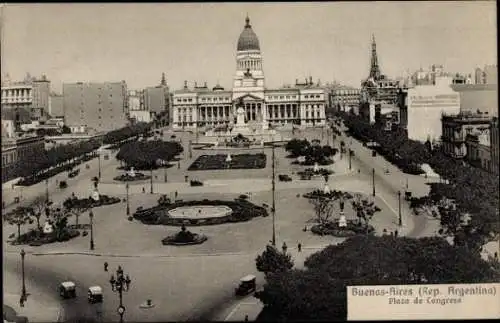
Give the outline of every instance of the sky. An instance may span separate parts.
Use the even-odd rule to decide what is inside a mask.
[[[33,76],[44,74],[52,81],[52,89],[57,92],[62,91],[62,83],[83,82],[126,81],[129,89],[138,89],[159,84],[162,72],[166,73],[168,83],[172,89],[180,89],[186,79],[190,84],[207,82],[211,88],[218,82],[226,88],[231,88],[236,65],[236,44],[248,14],[253,29],[259,38],[267,87],[273,88],[312,76],[314,81],[329,82],[335,80],[343,84],[359,87],[360,81],[368,76],[370,66],[371,34],[375,34],[379,63],[382,73],[392,77],[402,76],[406,70],[412,71],[434,64],[443,64],[447,72],[472,73],[475,67],[487,64],[497,64],[496,1],[440,2],[426,1],[422,2],[349,2],[203,3],[29,4],[6,4],[1,9],[1,58],[2,78],[7,72],[12,80],[22,80],[28,71]]]

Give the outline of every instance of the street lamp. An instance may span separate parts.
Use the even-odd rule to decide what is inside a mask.
[[[352,156],[352,151],[350,147],[349,146],[348,152],[349,150],[349,170],[353,169],[352,168],[351,158]]]
[[[126,204],[127,202],[126,209],[126,215],[130,215],[130,211],[129,196],[129,183],[126,183]]]
[[[47,179],[45,180],[46,188],[46,203],[50,202],[49,201],[49,188],[48,183],[49,185],[49,180]]]
[[[21,296],[23,300],[24,301],[26,297],[25,277],[24,261],[26,253],[25,253],[24,249],[21,249],[20,256],[21,254],[22,268],[22,296]]]
[[[128,274],[124,276],[123,270],[121,266],[118,266],[118,269],[116,271],[116,279],[112,274],[110,280],[111,287],[113,292],[118,292],[119,296],[119,300],[120,304],[117,311],[120,316],[120,323],[123,323],[123,316],[125,312],[125,308],[123,305],[123,292],[127,292],[130,286],[131,280]]]
[[[100,153],[99,151],[97,152],[98,156],[98,178],[101,179],[101,164]]]
[[[150,174],[150,193],[153,194],[153,170],[151,167]]]
[[[374,196],[376,195],[375,188],[375,170],[376,169],[372,168],[372,189],[373,187],[372,195]]]
[[[164,170],[164,181],[166,184],[167,180],[167,165],[169,164],[166,164]]]
[[[94,215],[91,209],[89,213],[90,223],[90,250],[94,250],[94,246],[93,231],[93,219]]]
[[[402,226],[402,221],[401,204],[401,191],[398,191],[398,210],[399,222],[399,226]]]

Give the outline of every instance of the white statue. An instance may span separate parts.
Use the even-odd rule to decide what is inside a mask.
[[[329,186],[326,184],[325,183],[324,192],[325,194],[329,194],[331,192]]]
[[[339,227],[346,227],[347,225],[347,223],[345,215],[341,215],[338,223]]]
[[[136,175],[133,167],[131,167],[129,172],[129,176],[134,177],[136,176],[134,175]]]
[[[93,192],[91,196],[94,201],[99,201],[99,194],[97,190],[93,191]]]
[[[53,232],[53,228],[52,224],[48,223],[50,222],[45,222],[43,229],[43,233],[46,234],[51,234]]]
[[[239,107],[236,112],[237,117],[236,124],[239,125],[245,125],[245,112],[243,108]]]
[[[232,161],[231,155],[229,154],[228,154],[225,161],[229,163],[230,162]]]
[[[319,167],[318,163],[315,163],[314,166],[313,170],[314,172],[318,172],[319,171]]]

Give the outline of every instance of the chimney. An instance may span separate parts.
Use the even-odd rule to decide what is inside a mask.
[[[195,80],[194,85],[194,87],[197,88],[197,82]]]
[[[312,78],[312,76],[310,76],[309,79],[309,85],[313,85]]]
[[[295,84],[298,85],[298,80],[297,78]]]
[[[204,82],[204,88],[207,88],[207,82]]]
[[[184,82],[184,89],[187,89],[188,88],[187,81],[186,79]]]

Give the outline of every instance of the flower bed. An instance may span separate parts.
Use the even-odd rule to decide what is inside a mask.
[[[200,244],[206,241],[208,238],[204,235],[193,233],[185,229],[187,228],[183,225],[181,229],[178,233],[174,235],[168,236],[162,240],[162,245],[173,245],[178,246],[193,245]]]
[[[306,168],[305,170],[297,172],[298,175],[303,176],[301,175],[308,176],[312,176],[319,175],[323,176],[332,174],[335,173],[331,170],[324,168],[320,168],[316,171],[315,172],[313,168]]]
[[[151,178],[152,177],[136,171],[135,176],[131,176],[129,173],[125,173],[118,176],[114,177],[114,180],[118,181],[122,181],[127,182],[134,181],[147,180]]]
[[[194,226],[219,224],[231,222],[239,222],[248,221],[254,217],[267,216],[267,210],[263,207],[255,205],[245,200],[238,199],[233,201],[210,200],[192,201],[178,201],[174,203],[166,205],[158,205],[151,208],[138,210],[134,213],[133,217],[145,224],[156,225],[173,225],[177,226],[186,225]],[[200,206],[198,205],[209,206],[226,206],[232,209],[232,213],[226,216],[221,217],[189,218],[175,218],[170,216],[168,211],[179,207],[188,206]]]
[[[370,225],[367,226],[357,221],[353,220],[346,220],[347,227],[339,227],[338,220],[334,220],[334,221],[322,224],[315,225],[311,227],[311,232],[318,235],[331,235],[337,237],[349,237],[354,236],[360,234],[374,234],[374,227]]]
[[[231,161],[229,162],[226,161],[228,154],[204,155],[199,157],[190,165],[188,169],[189,171],[202,170],[234,169],[256,169],[265,168],[266,164],[266,155],[262,153],[257,154],[239,154],[231,155]]]
[[[59,238],[56,235],[56,233],[44,234],[44,233],[34,229],[32,229],[25,233],[21,234],[21,236],[15,239],[12,243],[14,245],[22,245],[39,246],[56,242],[61,242],[68,241],[81,235],[80,234],[79,230],[67,229],[63,232]]]
[[[302,195],[305,198],[321,198],[319,197],[326,198],[338,198],[343,195],[344,199],[349,199],[353,198],[352,194],[345,192],[334,190],[333,190],[328,193],[326,193],[322,190],[317,189],[315,190],[310,192]]]
[[[73,203],[76,204],[81,205],[83,209],[84,208],[91,208],[114,204],[122,202],[121,201],[121,199],[116,197],[112,197],[105,195],[99,195],[99,200],[97,201],[91,198],[76,199]]]

